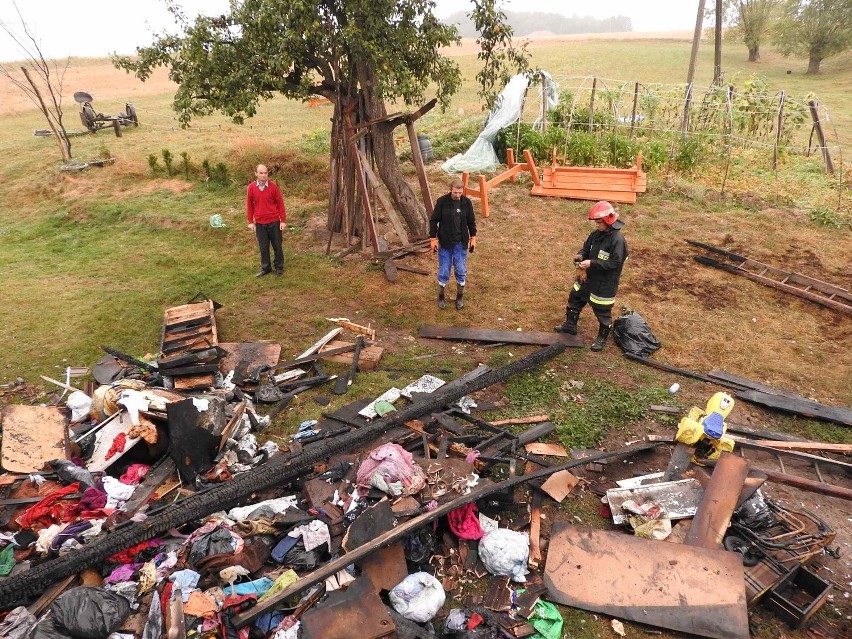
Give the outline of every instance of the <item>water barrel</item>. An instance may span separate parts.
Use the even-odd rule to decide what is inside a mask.
[[[431,162],[434,158],[433,150],[431,142],[427,135],[422,133],[417,135],[418,140],[418,144],[422,158],[424,162]]]

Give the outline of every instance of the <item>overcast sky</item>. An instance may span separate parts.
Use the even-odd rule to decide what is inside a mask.
[[[46,56],[62,58],[67,56],[100,57],[114,52],[131,54],[137,47],[152,43],[152,33],[171,29],[173,22],[162,0],[137,0],[130,2],[95,0],[17,0],[18,6],[32,32],[36,35]],[[510,11],[529,11],[558,12],[568,16],[576,14],[602,18],[614,15],[625,15],[631,18],[634,31],[655,31],[688,30],[693,29],[698,0],[598,0],[591,2],[572,0],[503,0],[502,9]],[[222,13],[228,6],[228,0],[177,0],[191,16],[202,10],[209,14]],[[445,17],[457,11],[469,9],[467,0],[436,0],[436,15]],[[20,51],[4,32],[0,30],[0,61],[21,59]],[[0,0],[0,20],[18,30],[20,22],[10,0]]]

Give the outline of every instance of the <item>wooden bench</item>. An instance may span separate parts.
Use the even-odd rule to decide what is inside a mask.
[[[530,193],[534,195],[598,201],[605,200],[613,202],[634,204],[638,193],[646,192],[647,185],[647,175],[641,170],[642,154],[638,153],[634,167],[626,169],[603,167],[579,167],[571,166],[565,167],[556,165],[555,160],[550,167],[544,167],[540,181],[535,181]],[[537,170],[533,164],[532,173],[537,177]]]

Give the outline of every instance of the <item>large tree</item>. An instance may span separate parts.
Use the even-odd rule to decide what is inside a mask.
[[[732,0],[732,6],[734,34],[739,37],[749,50],[749,61],[756,62],[760,60],[760,46],[768,34],[772,25],[772,21],[780,4],[779,0]]]
[[[819,73],[821,61],[852,48],[852,0],[785,0],[782,15],[776,27],[775,41],[783,55],[793,55],[809,58],[807,74]]]
[[[117,57],[114,63],[146,80],[157,66],[165,66],[179,87],[172,105],[185,125],[194,117],[220,111],[239,123],[255,114],[259,102],[280,94],[296,100],[319,94],[334,103],[332,132],[329,219],[331,226],[355,201],[352,183],[353,147],[347,141],[354,125],[360,122],[380,120],[386,116],[385,100],[400,100],[409,106],[422,101],[427,88],[432,88],[443,106],[460,85],[461,77],[457,64],[441,55],[441,49],[459,42],[456,28],[442,24],[433,14],[434,0],[232,0],[226,16],[199,16],[191,23],[173,6],[181,33],[159,35],[151,46],[138,49],[135,58]],[[372,125],[369,147],[379,174],[414,237],[426,235],[427,218],[424,208],[403,178],[395,154],[391,124]]]

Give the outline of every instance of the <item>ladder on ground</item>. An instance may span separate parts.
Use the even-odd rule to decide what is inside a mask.
[[[828,307],[846,314],[852,314],[852,293],[848,290],[829,283],[794,272],[785,270],[706,244],[691,240],[686,240],[689,244],[726,258],[724,261],[701,255],[694,256],[695,260],[702,264],[730,272]]]

